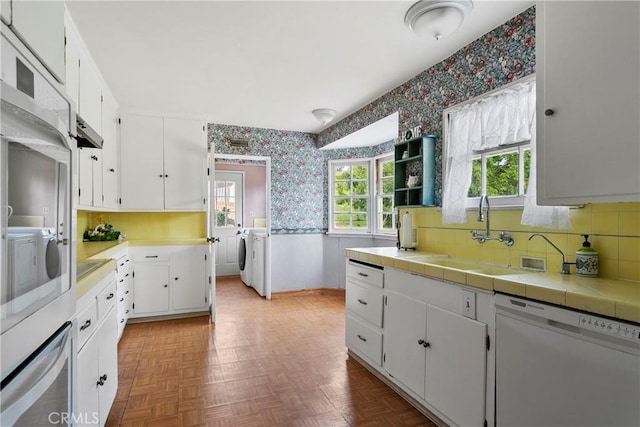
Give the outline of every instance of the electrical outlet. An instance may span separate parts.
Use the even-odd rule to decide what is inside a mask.
[[[471,291],[465,290],[461,290],[461,314],[466,317],[473,319],[476,319],[476,293]]]

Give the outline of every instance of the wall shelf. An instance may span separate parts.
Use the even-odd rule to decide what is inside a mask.
[[[396,207],[421,206],[434,206],[435,186],[435,135],[425,135],[406,141],[400,142],[395,145],[394,156],[395,169],[394,178],[394,203]],[[417,181],[414,186],[408,187],[408,180],[411,175],[417,175]]]

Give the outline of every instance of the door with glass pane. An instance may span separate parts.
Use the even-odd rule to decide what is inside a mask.
[[[220,240],[216,249],[216,276],[239,275],[238,255],[239,233],[243,226],[243,208],[244,172],[220,171],[215,171],[215,178],[214,203],[215,215],[214,230],[215,234]]]

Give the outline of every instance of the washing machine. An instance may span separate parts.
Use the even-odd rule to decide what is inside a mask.
[[[255,249],[254,247],[255,243],[254,236],[258,233],[266,233],[266,228],[246,228],[241,230],[239,235],[238,258],[241,279],[244,284],[250,287],[254,287],[254,267]]]
[[[251,248],[252,246],[249,235],[249,229],[242,229],[239,234],[238,255],[238,260],[240,272],[240,276],[243,283],[248,286],[251,286],[250,274],[251,266]]]
[[[53,279],[60,276],[61,270],[60,253],[55,228],[27,227],[7,227],[9,281],[8,292],[9,296],[14,299],[36,288],[43,286]]]

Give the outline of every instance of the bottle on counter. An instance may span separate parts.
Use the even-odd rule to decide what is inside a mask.
[[[591,246],[590,242],[588,241],[589,235],[587,234],[581,234],[585,240],[582,244],[582,247],[576,251],[576,274],[583,276],[594,277],[598,277],[598,254]]]

